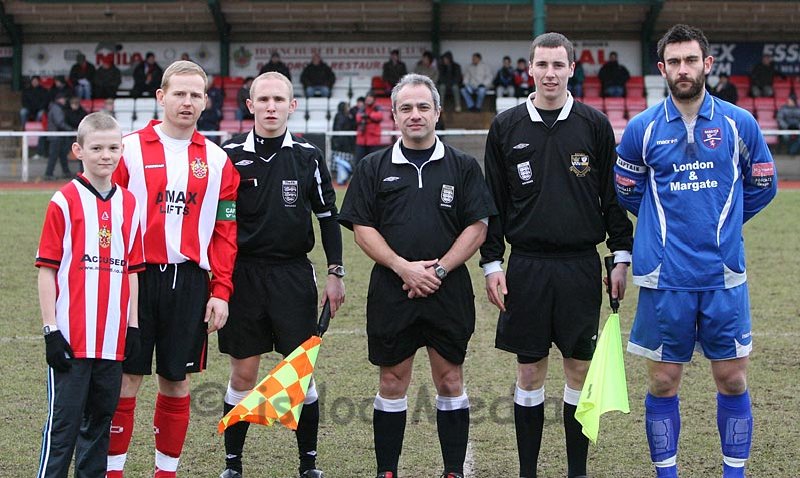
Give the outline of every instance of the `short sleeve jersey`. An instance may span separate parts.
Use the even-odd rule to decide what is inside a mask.
[[[742,235],[742,224],[767,205],[776,194],[777,180],[773,159],[755,120],[749,112],[706,94],[695,121],[686,123],[670,97],[634,117],[629,124],[617,149],[618,156],[615,167],[615,184],[620,204],[638,216],[633,254],[633,281],[639,286],[656,289],[681,290],[712,290],[736,287],[746,281],[744,241]]]
[[[129,189],[136,197],[140,205],[145,261],[152,264],[180,263],[191,261],[212,272],[211,291],[213,296],[227,300],[231,293],[233,264],[237,248],[236,240],[235,205],[239,176],[223,150],[196,131],[186,147],[174,148],[162,141],[155,129],[160,122],[154,120],[141,130],[126,136],[123,140],[125,149],[123,158],[114,174],[114,181]]]
[[[137,202],[132,193],[116,185],[106,199],[102,198],[86,179],[80,175],[54,194],[48,206],[35,263],[37,267],[49,267],[57,270],[56,325],[70,345],[76,358],[123,360],[130,302],[129,274],[142,271],[144,267]]]
[[[433,155],[419,169],[402,155],[399,139],[393,146],[367,156],[358,163],[343,203],[339,218],[341,224],[350,229],[355,225],[369,226],[378,230],[395,253],[410,261],[440,258],[447,252],[464,229],[474,223],[497,213],[477,161],[470,156],[443,143],[437,137]]]

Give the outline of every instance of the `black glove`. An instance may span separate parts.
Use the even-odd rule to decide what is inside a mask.
[[[74,357],[73,352],[61,332],[56,330],[48,334],[44,337],[46,346],[46,358],[48,365],[58,372],[65,372],[69,370],[72,365],[69,359]]]
[[[141,339],[140,332],[139,328],[129,326],[127,328],[125,350],[125,359],[127,360],[137,356],[141,349]]]

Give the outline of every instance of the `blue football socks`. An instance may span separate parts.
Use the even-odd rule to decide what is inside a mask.
[[[744,465],[749,455],[751,445],[753,422],[750,397],[747,390],[741,395],[729,395],[717,394],[717,421],[723,457],[723,478],[737,478],[744,477]]]
[[[676,460],[678,441],[680,430],[680,422],[679,399],[677,395],[672,397],[656,397],[648,393],[645,400],[646,433],[651,455],[651,459],[656,467],[657,477],[662,478],[678,478]]]

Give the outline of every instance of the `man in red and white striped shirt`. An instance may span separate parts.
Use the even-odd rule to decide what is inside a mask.
[[[128,190],[112,185],[111,176],[122,154],[122,138],[119,126],[113,117],[101,113],[93,113],[80,122],[72,151],[84,164],[85,172],[55,193],[48,207],[35,263],[39,270],[38,287],[48,368],[48,416],[44,428],[38,477],[67,476],[74,450],[76,450],[76,474],[82,476],[102,476],[106,468],[106,455],[109,444],[109,426],[119,398],[123,358],[134,356],[139,345],[136,299],[138,288],[137,273],[144,269],[138,205],[135,198]]]
[[[141,206],[141,220],[146,268],[140,284],[139,313],[142,336],[142,351],[136,358],[125,362],[120,402],[112,423],[112,435],[108,461],[108,478],[121,477],[132,433],[136,395],[144,375],[151,375],[152,357],[155,349],[159,391],[155,407],[154,426],[156,446],[155,477],[174,477],[188,428],[190,405],[188,374],[205,369],[207,346],[206,334],[223,327],[228,317],[228,301],[232,291],[232,271],[237,248],[236,238],[235,205],[239,176],[226,154],[215,144],[196,131],[196,122],[205,107],[207,78],[201,67],[189,61],[176,61],[165,70],[160,88],[156,93],[157,100],[163,108],[163,122],[153,121],[144,128],[124,138],[125,154],[114,176],[115,180],[133,192]],[[213,274],[209,285],[207,271]]]

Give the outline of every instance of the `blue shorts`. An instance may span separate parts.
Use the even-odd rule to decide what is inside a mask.
[[[708,360],[723,360],[747,357],[752,349],[751,326],[747,283],[730,289],[703,291],[677,291],[640,288],[638,306],[627,349],[630,352],[659,362],[690,363],[694,349],[702,350]]]

